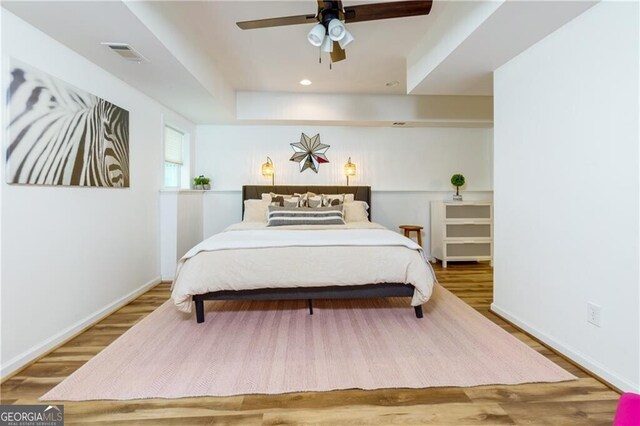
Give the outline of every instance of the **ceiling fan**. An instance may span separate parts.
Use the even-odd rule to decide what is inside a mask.
[[[346,59],[345,47],[354,40],[353,36],[349,33],[344,24],[351,23],[413,16],[428,15],[432,6],[432,0],[414,1],[403,1],[365,4],[343,7],[341,0],[317,0],[318,6],[316,14],[301,15],[237,22],[238,27],[244,30],[311,23],[316,23],[307,36],[309,42],[313,45],[330,54],[332,62],[338,62]]]

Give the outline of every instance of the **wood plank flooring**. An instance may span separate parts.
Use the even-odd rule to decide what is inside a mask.
[[[530,384],[511,386],[487,386],[468,388],[389,389],[369,391],[355,390],[277,395],[258,395],[125,401],[65,402],[66,424],[181,425],[329,425],[352,424],[383,425],[400,424],[423,425],[610,425],[614,415],[618,394],[526,335],[489,312],[492,295],[493,269],[486,263],[453,264],[445,269],[435,266],[438,279],[443,285],[494,322],[537,351],[580,378],[576,381],[551,384]],[[45,393],[169,298],[169,284],[161,284],[156,287],[2,384],[0,388],[0,398],[4,404],[39,404],[37,398]]]

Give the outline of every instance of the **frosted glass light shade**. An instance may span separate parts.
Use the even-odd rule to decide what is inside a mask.
[[[328,29],[328,34],[332,41],[339,41],[344,37],[346,32],[346,27],[339,19],[335,18],[329,22]]]
[[[347,30],[345,30],[345,34],[344,36],[339,42],[340,47],[344,49],[345,47],[353,41],[354,41],[354,38],[351,33]]]
[[[321,48],[323,52],[330,53],[333,51],[333,42],[330,38],[329,36],[325,36],[323,43]]]
[[[311,29],[307,36],[309,43],[314,46],[319,47],[322,43],[326,33],[326,29],[322,24],[318,23]]]

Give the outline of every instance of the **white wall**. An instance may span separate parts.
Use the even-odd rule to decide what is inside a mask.
[[[493,124],[493,100],[491,96],[449,96],[431,95],[417,96],[395,95],[300,93],[277,92],[246,92],[238,91],[237,96],[237,118],[240,124],[296,125],[303,123],[308,125],[341,126],[362,125],[379,127],[397,122],[404,122],[416,126],[441,127],[461,127],[490,128]]]
[[[158,104],[3,9],[2,14],[2,71],[3,91],[8,82],[8,57],[14,57],[80,88],[112,102],[130,112],[130,189],[120,189],[8,185],[2,180],[2,303],[1,308],[2,376],[7,374],[83,327],[120,302],[158,281],[160,276],[159,249],[158,191],[161,181],[162,141],[163,119],[180,124],[194,134],[193,124],[164,109]]]
[[[639,220],[639,43],[638,2],[604,2],[595,6],[497,70],[494,75],[495,131],[495,280],[493,309],[618,387],[630,391],[640,391]],[[587,301],[602,306],[602,327],[587,324]]]
[[[161,225],[160,239],[161,253],[161,276],[163,280],[174,280],[177,262],[185,253],[203,239],[203,191],[186,190],[163,190],[160,195]]]
[[[374,192],[372,199],[373,220],[393,229],[402,223],[420,224],[427,227],[429,223],[429,200],[450,198],[454,190],[449,181],[451,175],[457,172],[463,173],[468,180],[463,192],[467,199],[490,199],[492,194],[492,129],[478,128],[432,128],[265,126],[197,126],[195,174],[204,174],[212,178],[212,192],[205,193],[204,206],[204,237],[208,236],[241,219],[241,186],[247,184],[270,184],[270,179],[261,176],[261,166],[268,156],[274,160],[277,184],[346,185],[343,168],[349,156],[357,166],[357,176],[351,180],[351,185],[371,185]],[[327,152],[330,164],[321,164],[318,175],[312,171],[299,172],[298,163],[288,161],[293,152],[290,143],[298,142],[302,132],[310,136],[320,133],[321,141],[331,146]]]

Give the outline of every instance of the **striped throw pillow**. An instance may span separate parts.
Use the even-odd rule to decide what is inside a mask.
[[[269,205],[268,222],[268,226],[303,225],[341,225],[345,224],[344,220],[343,205],[317,208],[291,208]]]

